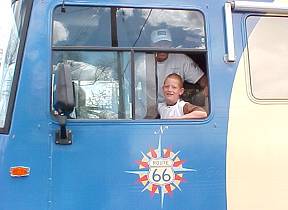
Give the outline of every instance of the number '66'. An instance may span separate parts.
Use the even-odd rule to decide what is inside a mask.
[[[152,177],[153,181],[158,182],[162,180],[166,182],[169,182],[171,179],[171,175],[165,172],[168,170],[166,168],[162,173],[161,175],[161,173],[159,174],[158,175],[157,170],[156,168],[153,172]]]

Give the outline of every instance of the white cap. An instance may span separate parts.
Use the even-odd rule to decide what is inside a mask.
[[[156,43],[162,41],[167,41],[172,42],[171,35],[168,29],[158,29],[160,30],[156,30],[151,33],[151,39],[152,43]]]

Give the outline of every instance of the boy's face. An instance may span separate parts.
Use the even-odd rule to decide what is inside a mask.
[[[167,78],[162,88],[163,89],[163,93],[165,98],[165,101],[167,105],[172,105],[176,104],[176,103],[180,97],[183,93],[184,92],[184,88],[182,87],[181,83],[178,79],[174,78]]]

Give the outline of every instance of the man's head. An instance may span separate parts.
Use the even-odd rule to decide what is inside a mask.
[[[169,74],[164,81],[164,83],[162,87],[163,91],[164,98],[167,105],[175,105],[178,100],[184,92],[183,83],[181,76],[175,73],[171,73],[173,74]]]
[[[161,47],[170,47],[171,45],[172,40],[170,31],[167,29],[160,29],[153,31],[151,34],[151,38],[152,46]]]
[[[151,34],[151,38],[152,46],[155,47],[164,47],[168,48],[171,46],[172,42],[172,40],[170,32],[168,29],[160,29],[153,31]],[[168,53],[164,52],[157,52],[155,55],[155,57],[158,62],[161,62],[165,61],[168,57]]]

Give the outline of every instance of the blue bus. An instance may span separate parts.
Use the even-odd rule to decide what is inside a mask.
[[[288,116],[288,3],[284,0],[225,1],[171,0],[135,0],[1,0],[0,13],[0,210],[22,209],[27,210],[148,210],[284,210],[288,209],[288,148],[286,120]],[[201,83],[185,81],[183,99],[204,109],[208,117],[197,119],[160,119],[157,108],[163,83],[159,78],[161,63],[156,57],[161,54],[177,57],[171,66],[185,58],[192,67],[199,70],[206,83],[204,89]],[[154,45],[155,38],[152,34],[158,30],[157,35],[165,37],[170,45]]]

